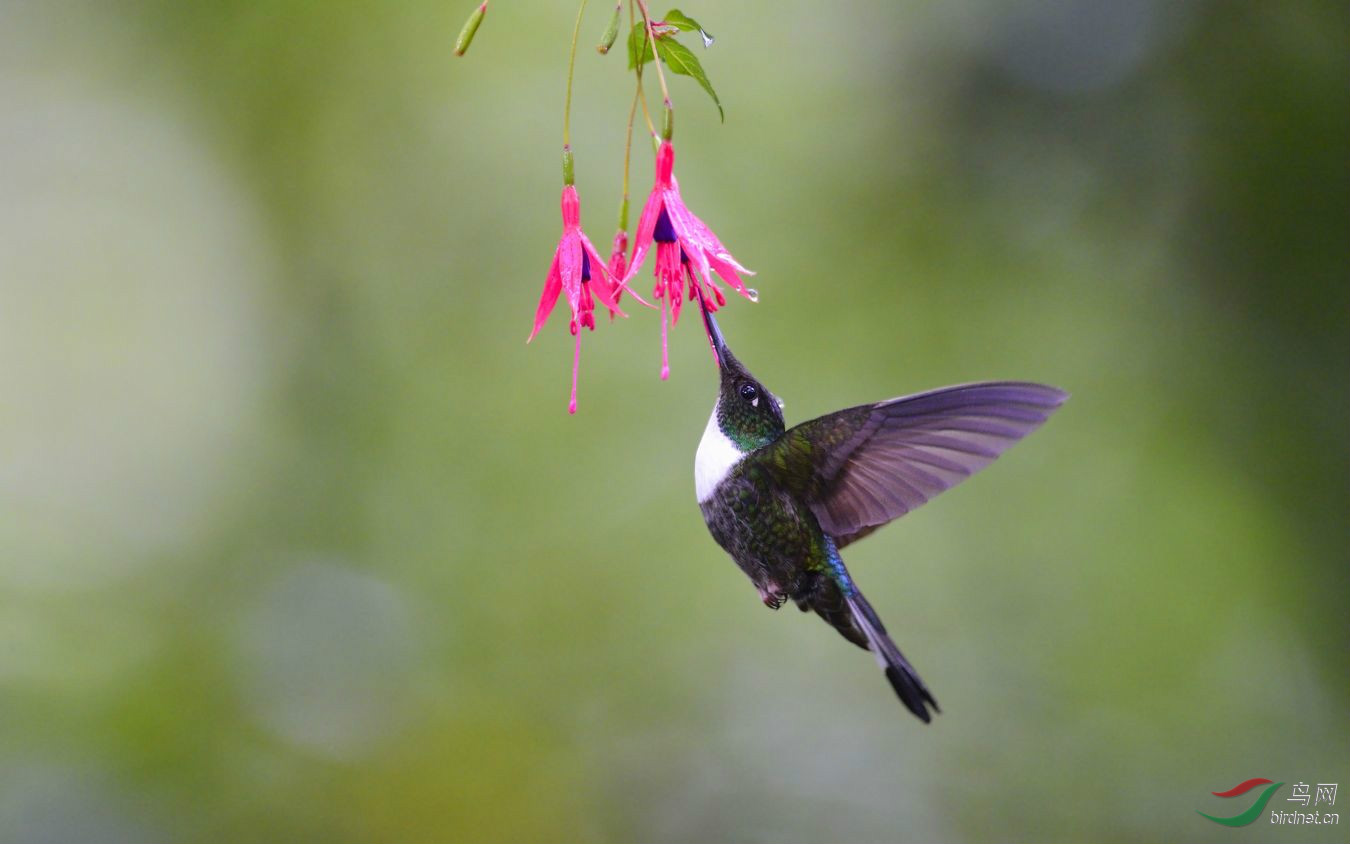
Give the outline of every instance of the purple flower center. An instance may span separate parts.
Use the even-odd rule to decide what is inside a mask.
[[[663,204],[659,217],[654,227],[653,238],[656,242],[663,243],[671,243],[676,242],[677,238],[670,219]]]
[[[583,260],[582,262],[581,279],[582,283],[590,282],[591,276],[591,269],[589,257],[585,250],[583,248],[582,253]]]

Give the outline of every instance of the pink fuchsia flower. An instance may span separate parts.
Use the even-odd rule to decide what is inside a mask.
[[[579,201],[574,185],[565,185],[561,198],[563,231],[548,272],[536,315],[533,329],[527,343],[535,337],[549,316],[561,292],[565,293],[571,312],[569,330],[576,337],[569,413],[576,413],[576,391],[580,349],[580,329],[584,327],[593,331],[595,324],[593,313],[596,298],[614,315],[624,315],[617,305],[617,292],[623,284],[609,273],[605,263],[581,229]]]
[[[627,275],[627,267],[626,254],[628,246],[628,232],[624,229],[619,229],[614,237],[611,254],[607,268],[612,279],[625,280]],[[624,287],[622,282],[616,287],[614,299],[616,304],[621,298]],[[627,202],[625,198],[625,218],[627,215]]]
[[[678,321],[685,285],[690,298],[697,296],[703,306],[712,312],[725,303],[725,297],[711,280],[714,273],[726,284],[753,302],[758,296],[746,286],[740,274],[755,274],[736,261],[705,223],[690,211],[682,200],[673,171],[674,151],[670,140],[663,140],[657,152],[655,182],[638,224],[634,245],[634,252],[625,282],[637,273],[653,241],[656,245],[654,296],[661,300],[662,320],[662,380],[669,377],[667,329],[667,313],[672,323]]]

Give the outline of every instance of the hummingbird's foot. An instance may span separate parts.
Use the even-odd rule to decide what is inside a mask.
[[[761,599],[765,606],[773,610],[778,610],[786,600],[787,596],[775,589],[767,589],[763,587],[758,588]]]

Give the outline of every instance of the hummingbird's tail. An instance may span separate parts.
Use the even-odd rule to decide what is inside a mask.
[[[900,699],[915,716],[926,723],[931,721],[928,705],[935,712],[940,712],[938,705],[913,667],[906,659],[888,635],[884,626],[868,602],[859,591],[855,589],[845,597],[855,625],[865,636],[869,647]]]

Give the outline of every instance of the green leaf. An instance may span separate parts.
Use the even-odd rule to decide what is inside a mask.
[[[685,46],[670,38],[657,40],[657,50],[663,62],[675,74],[688,76],[696,80],[715,102],[724,123],[725,115],[719,98],[711,84],[697,56]]]
[[[686,32],[697,31],[703,40],[705,48],[710,47],[715,39],[696,21],[686,15],[678,9],[671,9],[665,14],[664,22]]]
[[[634,24],[627,40],[628,58],[628,68],[631,70],[636,68],[638,64],[638,57],[641,56],[642,65],[650,62],[653,58],[650,44],[648,41],[645,27],[642,21]]]

